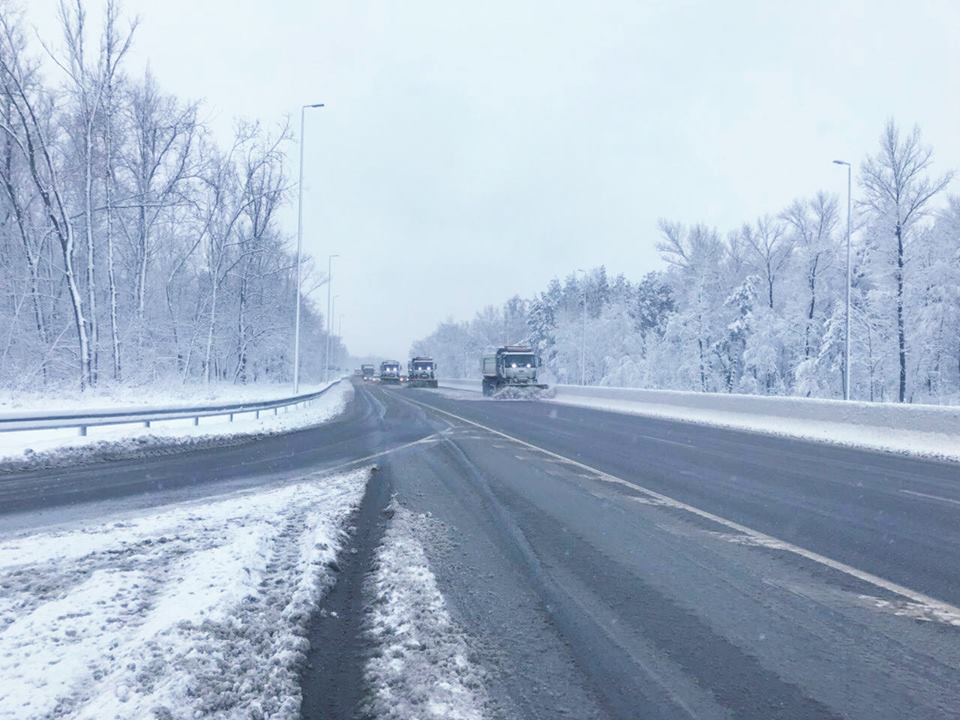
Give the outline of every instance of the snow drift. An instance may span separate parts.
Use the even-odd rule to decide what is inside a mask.
[[[307,651],[306,627],[310,613],[335,580],[331,565],[345,538],[345,524],[362,497],[370,471],[359,470],[339,475],[311,478],[276,489],[235,494],[212,502],[184,504],[122,518],[94,527],[19,535],[0,542],[0,712],[0,719],[21,720],[36,718],[177,718],[194,717],[297,718],[300,711],[299,671]]]

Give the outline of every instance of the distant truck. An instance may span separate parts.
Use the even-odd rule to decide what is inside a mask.
[[[381,363],[379,377],[381,384],[401,384],[401,366],[399,361],[385,361]]]
[[[363,364],[361,367],[361,372],[362,378],[364,382],[370,382],[375,380],[376,370],[375,365],[371,364]]]
[[[500,348],[492,355],[486,355],[481,358],[482,386],[484,396],[492,396],[507,388],[538,390],[547,389],[548,385],[538,382],[538,370],[541,366],[540,359],[532,348],[524,346],[505,346]]]
[[[408,363],[407,368],[407,372],[408,386],[415,387],[438,388],[438,382],[436,376],[436,365],[431,357],[420,356],[412,358]]]

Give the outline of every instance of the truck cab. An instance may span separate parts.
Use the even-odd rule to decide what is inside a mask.
[[[371,382],[375,380],[376,370],[375,366],[372,364],[363,364],[361,367],[361,372],[362,378],[364,382]]]
[[[538,389],[546,389],[547,385],[539,382],[538,371],[541,366],[540,358],[532,348],[525,346],[503,346],[493,355],[486,355],[481,360],[481,370],[483,378],[483,394],[490,396],[507,387]]]
[[[379,377],[381,384],[401,384],[401,368],[400,361],[390,361],[385,361],[381,363]]]
[[[407,366],[407,372],[408,382],[410,387],[423,387],[434,388],[438,387],[438,382],[436,376],[436,364],[431,357],[421,356],[410,359]]]

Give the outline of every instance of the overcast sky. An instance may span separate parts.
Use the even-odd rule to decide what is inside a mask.
[[[859,160],[874,148],[886,118],[921,127],[942,169],[960,165],[960,50],[957,46],[960,2],[647,2],[399,1],[126,0],[124,10],[142,19],[127,71],[139,74],[148,61],[162,88],[183,98],[204,99],[204,114],[225,143],[237,116],[275,124],[288,115],[296,124],[301,103],[324,102],[328,107],[307,115],[304,247],[325,266],[328,253],[340,253],[334,276],[345,341],[353,352],[405,357],[409,345],[445,318],[466,319],[482,306],[540,290],[551,277],[601,263],[634,279],[661,265],[655,247],[658,217],[711,224],[724,231],[823,188],[844,193],[845,177],[832,158]],[[55,0],[30,0],[29,16],[44,38],[57,39]],[[291,238],[297,229],[294,205],[282,217]],[[296,174],[296,148],[291,147],[291,174]]]

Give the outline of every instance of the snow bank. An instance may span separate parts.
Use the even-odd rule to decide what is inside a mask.
[[[762,396],[601,387],[562,386],[557,387],[555,402],[625,413],[636,414],[892,452],[960,461],[960,407],[873,403],[790,397]]]
[[[960,461],[960,407],[858,402],[792,397],[709,393],[610,387],[557,385],[553,402],[615,412],[641,415],[893,452]],[[475,380],[441,380],[441,386],[454,389],[480,391],[480,382]]]
[[[370,471],[360,470],[269,490],[238,494],[212,503],[180,505],[98,526],[65,531],[15,536],[0,543],[0,718],[22,720],[33,718],[184,718],[191,717],[297,718],[300,710],[299,672],[307,651],[306,626],[311,611],[335,580],[330,566],[345,537],[344,524],[361,499]]]
[[[58,390],[53,393],[0,390],[0,415],[22,415],[32,412],[51,412],[77,410],[86,412],[110,409],[151,408],[165,406],[193,406],[214,404],[264,401],[291,395],[290,383],[254,383],[243,385],[230,383],[188,384],[174,383],[137,386],[103,385],[81,392],[74,387]],[[300,389],[303,394],[319,391],[328,384],[305,385]]]
[[[369,581],[373,601],[365,630],[377,651],[367,664],[365,672],[370,694],[367,711],[373,717],[394,720],[426,720],[430,718],[449,720],[478,720],[485,717],[486,698],[481,669],[471,661],[469,648],[461,631],[450,617],[418,536],[421,532],[418,525],[426,520],[394,505],[394,514],[376,558],[376,568]]]
[[[203,417],[195,427],[192,419],[154,421],[150,429],[138,424],[91,426],[86,437],[79,436],[76,428],[8,432],[0,433],[0,472],[68,465],[96,460],[114,459],[158,453],[190,447],[204,447],[261,436],[281,433],[326,422],[342,412],[354,392],[350,382],[335,381],[321,397],[298,409],[280,409],[276,417],[266,410],[258,420],[253,412],[235,415],[234,423],[226,416]],[[282,390],[274,385],[275,397],[281,397],[289,393],[289,388]]]

